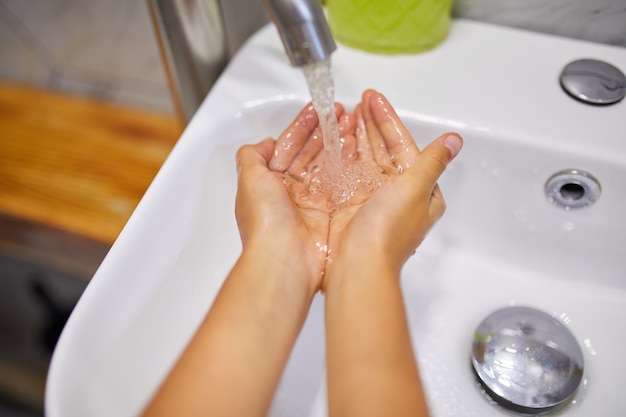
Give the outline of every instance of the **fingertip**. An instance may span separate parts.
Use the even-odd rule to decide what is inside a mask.
[[[389,101],[382,93],[372,90],[371,91],[367,98],[367,106],[372,117],[375,122],[380,125],[389,120],[393,121],[395,123],[402,123],[393,106]]]
[[[284,172],[287,168],[283,163],[279,162],[274,158],[272,158],[268,164],[268,168],[272,171],[277,172]]]
[[[253,145],[249,144],[244,145],[239,148],[236,154],[236,165],[237,173],[241,174],[242,170],[248,167],[263,161],[265,166],[267,165],[273,151],[273,145],[274,139],[269,138],[261,142]]]
[[[341,148],[342,160],[346,161],[347,160],[352,160],[356,158],[357,148],[357,141],[353,133],[342,137],[342,146]]]
[[[315,126],[318,122],[318,115],[316,110],[313,104],[309,103],[304,107],[300,113],[296,118],[292,124],[293,125],[299,124],[303,127],[308,127]]]
[[[353,132],[356,125],[356,116],[351,113],[344,113],[339,117],[338,124],[338,128],[340,132],[340,136],[348,133]]]
[[[263,156],[266,161],[269,161],[273,153],[275,145],[275,140],[272,138],[266,138],[266,139],[254,145],[254,148]]]
[[[355,119],[357,122],[357,124],[359,120],[363,118],[362,103],[358,103],[355,108],[354,111],[354,115]]]
[[[345,108],[344,107],[341,103],[337,102],[336,101],[334,105],[335,111],[335,112],[338,118],[345,112]]]
[[[248,144],[240,147],[236,155],[237,170],[239,174],[243,168],[258,164],[261,164],[268,167],[274,151],[275,140],[272,138],[268,138],[256,144]]]
[[[363,92],[362,97],[364,99],[373,94],[377,93],[377,90],[370,88],[368,88]]]
[[[254,145],[248,144],[247,144],[240,146],[236,153],[236,160],[238,164],[243,160],[247,158],[247,155],[250,150]]]
[[[416,166],[421,166],[418,170],[424,179],[434,184],[445,170],[448,165],[459,152],[462,147],[463,143],[461,136],[457,133],[452,132],[441,135],[430,143],[419,155]]]
[[[369,109],[371,106],[371,97],[376,94],[377,94],[377,91],[373,89],[368,89],[363,92],[361,102],[362,103],[364,108],[367,109],[365,112],[369,113]]]
[[[447,135],[443,138],[443,143],[446,148],[450,151],[450,160],[454,159],[460,151],[463,145],[463,140],[461,136],[456,132],[452,132]]]

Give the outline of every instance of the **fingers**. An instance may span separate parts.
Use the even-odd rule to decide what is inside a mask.
[[[387,148],[385,139],[378,123],[375,119],[372,110],[372,102],[371,100],[374,94],[378,94],[373,90],[368,90],[363,93],[361,111],[366,134],[369,145],[369,151],[375,162],[380,166],[387,169],[391,168],[395,166],[393,162],[390,154]]]
[[[326,158],[325,152],[323,152],[324,146],[321,130],[319,124],[309,138],[303,145],[298,155],[297,154],[285,172],[294,178],[302,178],[311,167],[320,166]],[[354,134],[356,123],[354,115],[345,111],[341,105],[336,104],[336,112],[338,119],[338,128],[340,139],[342,143],[342,159],[348,159],[352,158],[355,151],[355,143]]]
[[[309,164],[319,155],[323,148],[323,141],[321,132],[318,126],[304,144],[298,154],[294,155],[294,159],[293,159],[285,172],[293,177],[300,178],[306,171]]]
[[[369,106],[369,113],[379,133],[376,135],[381,137],[384,143],[384,147],[387,151],[393,164],[400,172],[409,167],[418,155],[419,150],[411,135],[389,102],[382,94],[372,90],[368,90],[364,95],[364,100]]]
[[[269,162],[269,168],[274,171],[284,172],[289,168],[295,159],[306,145],[313,134],[319,122],[318,116],[312,104],[308,104],[304,108],[296,117],[286,130],[280,135],[276,142],[274,154]],[[344,111],[343,106],[336,104],[335,111],[338,118]]]
[[[277,139],[275,146],[274,154],[269,162],[269,169],[282,172],[287,169],[302,147],[306,142],[314,130],[318,123],[318,119],[317,114],[312,104],[307,104],[294,120]]]
[[[340,118],[338,124],[339,137],[342,145],[341,149],[342,159],[344,161],[355,159],[357,150],[356,129],[356,118],[354,114],[345,112]]]
[[[355,110],[356,126],[356,144],[358,157],[363,160],[374,160],[368,137],[368,133],[363,115],[362,104],[358,104]]]

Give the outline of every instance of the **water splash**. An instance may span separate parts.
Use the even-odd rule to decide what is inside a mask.
[[[318,116],[326,156],[324,166],[315,165],[307,167],[306,171],[302,172],[298,178],[291,177],[285,180],[285,184],[298,199],[303,201],[314,198],[316,194],[324,194],[329,204],[328,210],[332,213],[338,209],[347,205],[356,205],[364,202],[380,187],[389,179],[389,175],[380,167],[372,161],[359,161],[351,160],[344,163],[342,159],[342,141],[340,137],[334,103],[334,82],[330,59],[303,66],[302,70],[308,85],[312,101]],[[401,174],[403,167],[398,167]]]

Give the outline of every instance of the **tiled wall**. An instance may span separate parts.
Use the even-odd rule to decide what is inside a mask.
[[[454,15],[473,19],[580,39],[626,47],[626,0],[455,0]]]
[[[9,79],[141,106],[171,111],[170,97],[157,45],[145,0],[0,0],[0,79]]]
[[[0,79],[11,79],[161,110],[172,111],[169,94],[145,0],[0,0]],[[456,0],[453,15],[626,47],[626,0]],[[231,47],[240,44],[248,33],[266,20],[259,0],[221,0],[226,18],[230,24],[228,29]]]

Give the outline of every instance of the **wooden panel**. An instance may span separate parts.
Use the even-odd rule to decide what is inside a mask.
[[[0,83],[0,213],[109,244],[113,242],[183,130],[182,126],[173,116],[133,109],[117,107],[107,103],[24,87]]]

